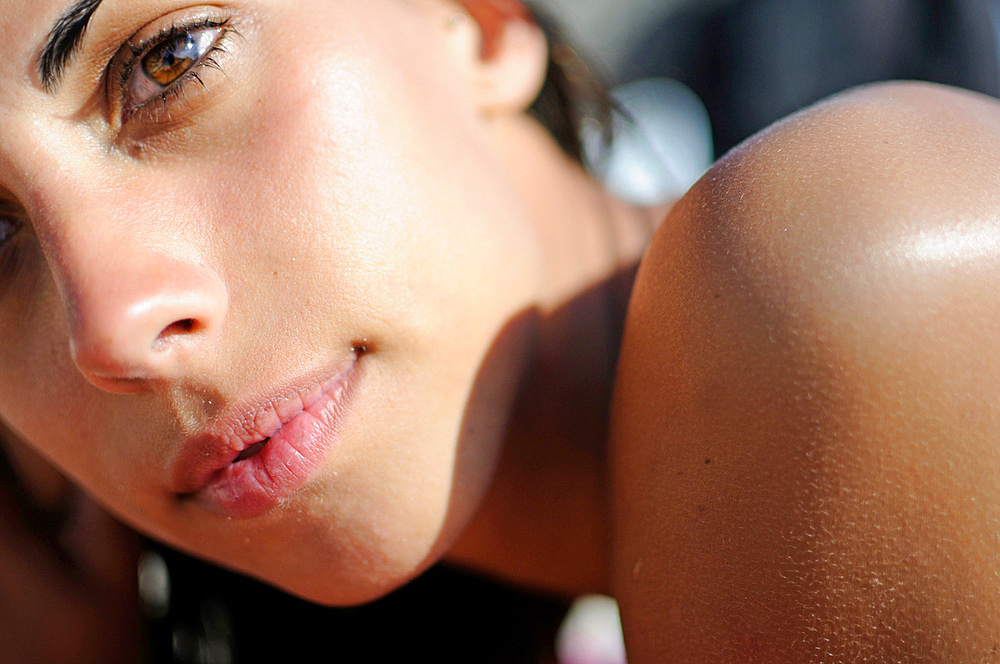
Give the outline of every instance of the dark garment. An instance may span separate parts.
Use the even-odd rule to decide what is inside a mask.
[[[392,595],[368,605],[345,609],[316,606],[241,576],[224,571],[150,543],[150,551],[166,563],[170,581],[170,606],[153,610],[163,615],[149,617],[149,660],[155,664],[246,664],[280,662],[392,663],[417,661],[442,662],[510,663],[554,662],[555,634],[568,607],[562,602],[530,595],[476,576],[444,567],[435,568]]]

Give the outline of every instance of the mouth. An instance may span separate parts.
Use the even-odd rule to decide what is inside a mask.
[[[236,463],[249,459],[259,454],[270,440],[270,438],[265,439],[252,445],[239,454],[233,462]]]
[[[215,418],[210,430],[185,442],[173,466],[172,490],[181,501],[195,503],[230,517],[249,518],[263,514],[293,495],[317,474],[328,455],[339,443],[343,420],[351,403],[354,387],[359,377],[362,353],[356,349],[348,365],[301,378],[273,391],[267,398],[239,403]]]

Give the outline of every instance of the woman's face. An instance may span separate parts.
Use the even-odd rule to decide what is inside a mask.
[[[244,0],[202,5],[186,0],[102,0],[77,48],[61,68],[56,47],[41,74],[37,64],[54,25],[72,6],[70,0],[0,1],[0,419],[130,522],[173,544],[266,578],[312,599],[341,603],[366,600],[404,581],[442,553],[485,490],[528,336],[522,317],[534,300],[539,271],[535,237],[495,153],[496,126],[516,119],[478,107],[475,84],[478,49],[453,5],[435,0]]]

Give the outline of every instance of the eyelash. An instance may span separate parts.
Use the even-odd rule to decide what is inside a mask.
[[[183,23],[174,24],[143,40],[139,44],[126,43],[120,52],[119,62],[113,78],[117,100],[115,108],[119,109],[119,122],[123,125],[140,113],[148,118],[157,119],[168,111],[174,99],[183,98],[190,85],[196,84],[206,87],[199,74],[203,68],[208,67],[223,71],[222,65],[214,55],[228,53],[226,45],[228,37],[239,33],[229,24],[231,20],[204,17]],[[147,100],[128,108],[128,97],[133,76],[144,58],[155,49],[181,37],[203,30],[220,29],[220,33],[208,51],[177,79]]]

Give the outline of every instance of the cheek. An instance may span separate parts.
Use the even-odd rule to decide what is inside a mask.
[[[344,326],[358,328],[363,322],[348,315],[355,310],[368,326],[391,321],[384,331],[398,334],[448,323],[462,326],[475,318],[468,313],[495,308],[490,325],[496,327],[528,302],[536,270],[529,226],[512,193],[499,184],[504,180],[474,122],[451,98],[447,85],[433,103],[418,103],[418,89],[395,73],[394,62],[379,62],[357,54],[342,53],[320,60],[292,55],[263,82],[259,116],[243,150],[234,158],[229,180],[240,183],[226,204],[243,211],[230,250],[240,252],[250,270],[282,271],[300,293],[321,290],[337,299],[328,306]],[[452,328],[456,334],[472,331]]]
[[[72,467],[78,474],[93,477],[98,463],[97,455],[85,455],[80,440],[95,440],[100,427],[97,423],[98,405],[88,385],[77,370],[70,357],[61,304],[51,281],[40,265],[18,282],[24,296],[15,303],[6,302],[0,321],[0,334],[5,341],[0,346],[0,418],[32,444],[45,456]]]
[[[526,333],[509,325],[533,303],[537,271],[530,226],[473,117],[446,83],[406,81],[409,68],[375,54],[352,53],[343,48],[319,62],[307,43],[266,73],[245,145],[226,158],[224,180],[235,184],[213,194],[230,219],[217,238],[239,278],[228,279],[240,302],[233,315],[268,332],[258,344],[286,337],[296,353],[323,353],[331,339],[370,338],[378,350],[370,358],[363,385],[346,425],[343,447],[327,468],[327,480],[294,505],[315,517],[305,525],[276,524],[274,542],[290,541],[283,528],[293,528],[299,541],[323,541],[355,562],[328,571],[332,596],[353,577],[399,579],[417,569],[432,548],[456,534],[487,484]],[[267,575],[302,591],[316,580],[290,579],[288,569],[301,569],[290,560],[286,566],[274,561]],[[433,86],[442,93],[421,101],[422,87]],[[279,561],[283,551],[255,557]],[[291,350],[282,344],[274,353],[286,358]]]
[[[132,410],[122,410],[105,394],[86,381],[71,358],[63,303],[39,250],[17,281],[18,298],[7,298],[0,309],[0,407],[0,419],[65,474],[100,496],[118,495],[121,479],[143,465],[142,455],[153,449],[145,428],[150,423]],[[144,441],[145,446],[114,444],[114,440]],[[118,499],[119,507],[132,503],[132,498],[123,496]],[[135,495],[149,491],[147,482]]]

